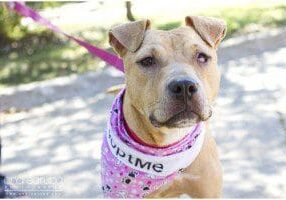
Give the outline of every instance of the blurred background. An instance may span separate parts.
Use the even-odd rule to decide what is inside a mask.
[[[96,0],[83,2],[59,2],[55,1],[35,2],[25,2],[31,7],[66,32],[85,40],[96,46],[112,51],[108,45],[107,34],[108,29],[117,24],[144,18],[151,19],[153,29],[169,30],[184,25],[184,17],[188,15],[204,15],[222,18],[227,22],[228,32],[219,50],[219,66],[222,72],[222,88],[216,104],[214,117],[211,119],[212,129],[218,144],[224,169],[224,197],[233,198],[269,198],[286,197],[286,99],[285,95],[286,91],[286,4],[285,0],[246,0],[234,1],[189,0],[167,1],[162,0],[130,1],[101,1]],[[24,18],[9,9],[6,2],[0,2],[0,132],[2,140],[2,160],[1,173],[6,176],[6,183],[30,197],[44,198],[53,197],[102,197],[100,186],[100,146],[109,108],[114,97],[105,93],[106,88],[124,82],[123,74],[109,66],[99,59],[90,55],[84,48],[60,35],[52,32],[28,18]]]

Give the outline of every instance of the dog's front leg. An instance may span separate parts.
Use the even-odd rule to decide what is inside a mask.
[[[167,198],[178,197],[184,194],[186,194],[190,196],[190,194],[196,193],[196,190],[194,186],[192,191],[192,187],[188,187],[188,185],[190,185],[190,182],[195,183],[199,178],[199,176],[197,176],[189,174],[184,173],[180,173],[173,181],[164,185],[157,190],[145,197],[150,198]],[[188,188],[188,190],[186,190],[186,188],[187,186]]]

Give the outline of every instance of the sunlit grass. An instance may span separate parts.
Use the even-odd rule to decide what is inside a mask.
[[[29,83],[29,82],[45,80],[60,76],[64,76],[69,75],[75,73],[83,73],[87,71],[94,70],[98,69],[98,59],[94,58],[84,50],[76,45],[70,42],[66,42],[61,44],[52,43],[42,48],[37,49],[33,50],[28,50],[20,52],[15,51],[10,53],[6,56],[0,56],[0,85],[4,86],[15,85],[23,83]]]
[[[219,9],[215,9],[207,10],[199,14],[200,15],[216,17],[224,19],[227,23],[228,30],[226,37],[230,37],[236,34],[241,34],[249,32],[257,31],[262,28],[271,28],[275,27],[286,26],[286,5],[278,5],[280,6],[264,7],[251,6],[245,7],[231,7]],[[182,25],[180,21],[175,21],[162,24],[156,26],[160,29],[165,30],[169,30],[178,27]]]
[[[228,27],[228,31],[227,36],[229,37],[235,34],[239,34],[252,31],[251,26],[255,25],[259,26],[256,28],[270,28],[282,26],[286,26],[286,5],[280,5],[282,6],[266,7],[251,7],[253,6],[243,8],[239,7],[233,8],[225,8],[221,10],[213,10],[202,14],[222,18],[227,22]]]

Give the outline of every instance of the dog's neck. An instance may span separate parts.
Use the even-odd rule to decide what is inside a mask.
[[[165,127],[160,128],[156,128],[151,124],[149,120],[144,117],[132,104],[129,97],[128,97],[125,92],[123,103],[123,112],[125,120],[128,125],[129,128],[135,133],[137,137],[145,143],[149,144],[150,145],[154,145],[160,147],[169,145],[177,142],[184,138],[189,132],[191,128],[185,128],[181,129],[177,128],[170,129]]]

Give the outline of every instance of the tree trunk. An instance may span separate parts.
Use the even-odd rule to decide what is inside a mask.
[[[131,1],[126,1],[125,4],[127,11],[127,19],[130,21],[135,21],[135,19],[132,13],[131,8],[132,4],[131,6]]]

